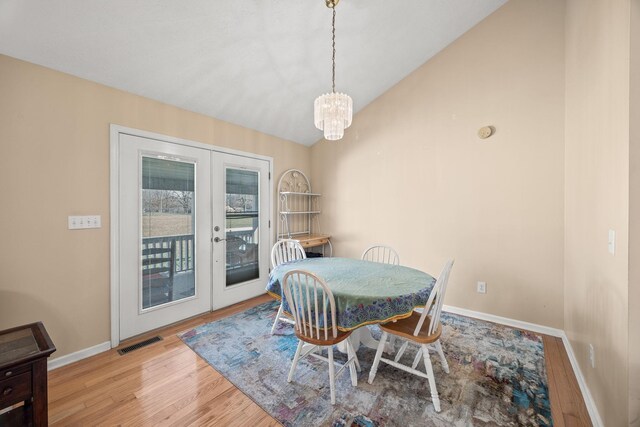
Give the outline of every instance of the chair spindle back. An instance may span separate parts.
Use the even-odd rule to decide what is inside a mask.
[[[432,317],[429,326],[428,334],[431,335],[436,332],[439,326],[443,303],[449,277],[454,261],[453,259],[447,261],[431,292],[413,335],[417,337],[428,315]]]
[[[387,246],[379,245],[368,247],[364,252],[361,257],[362,260],[370,261],[375,262],[387,264],[399,265],[399,256],[397,252],[392,248]]]
[[[274,268],[281,264],[295,260],[306,259],[306,254],[299,241],[292,239],[281,239],[273,247],[271,253],[271,263]]]
[[[313,339],[326,340],[336,338],[338,333],[336,324],[335,301],[333,294],[325,282],[314,274],[303,270],[293,270],[285,274],[283,281],[284,294],[295,321],[295,327],[299,334]]]

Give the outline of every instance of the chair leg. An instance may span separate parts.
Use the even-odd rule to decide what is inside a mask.
[[[282,301],[274,321],[273,325],[271,329],[271,335],[273,335],[276,329],[278,323],[282,314],[283,310],[283,306]]]
[[[402,345],[398,351],[394,360],[396,362],[398,362],[404,353],[408,345],[408,341],[405,340]]]
[[[433,405],[436,412],[441,412],[440,401],[439,396],[437,391],[435,379],[428,349],[427,345],[423,343],[422,348],[423,357],[429,384],[432,398]]]
[[[357,357],[355,356],[355,352],[351,344],[347,338],[346,342],[347,348],[347,353],[349,361],[349,367],[352,386],[357,387],[357,374],[355,364]]]
[[[349,341],[351,338],[351,336],[347,338],[347,340],[351,346],[353,353],[355,364],[358,373],[362,371],[357,354],[355,348],[351,342]]]
[[[391,335],[389,338],[389,345],[393,351],[395,349],[395,345],[396,337],[395,335]]]
[[[443,352],[441,344],[439,338],[435,343],[435,347],[440,357],[441,363],[444,371],[448,374],[449,372],[449,367],[445,356]]]
[[[354,360],[357,372],[362,372],[362,371],[357,354],[356,353],[354,349]]]
[[[416,355],[412,364],[412,369],[416,369],[422,356],[423,351],[421,347],[416,354]]]
[[[386,340],[387,340],[388,334],[387,332],[383,331],[376,353],[374,361],[370,371],[369,376],[368,383],[371,385],[375,377],[382,353],[384,349]]]
[[[333,405],[335,405],[335,366],[334,361],[333,346],[330,346],[326,349],[328,350],[329,368],[330,389],[331,403]]]
[[[303,342],[299,341],[296,351],[288,377],[287,381],[290,382],[292,381],[294,373],[298,363],[301,351],[303,346]]]

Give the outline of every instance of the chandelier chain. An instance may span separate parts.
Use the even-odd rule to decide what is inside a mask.
[[[336,13],[335,6],[331,9],[333,9],[332,28],[332,92],[335,93],[335,67],[336,69],[335,60],[336,51],[335,44],[335,23]]]

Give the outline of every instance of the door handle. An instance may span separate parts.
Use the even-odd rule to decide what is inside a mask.
[[[224,240],[228,240],[226,238],[222,238],[216,237],[214,238],[214,242],[216,242],[216,243]]]

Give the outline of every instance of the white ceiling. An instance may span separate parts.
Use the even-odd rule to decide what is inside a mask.
[[[331,12],[322,0],[189,0],[0,0],[0,53],[37,64],[303,144],[311,145],[323,137],[313,124],[313,100],[331,89]],[[336,90],[351,95],[357,112],[507,1],[503,0],[343,0],[337,8],[336,31],[337,64]]]

